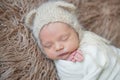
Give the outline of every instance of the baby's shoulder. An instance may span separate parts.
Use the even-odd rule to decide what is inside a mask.
[[[102,37],[92,32],[88,31],[84,31],[83,33],[83,37],[82,35],[81,39],[80,45],[86,44],[91,45],[95,44],[93,45],[104,44],[110,44],[110,41],[109,41]]]

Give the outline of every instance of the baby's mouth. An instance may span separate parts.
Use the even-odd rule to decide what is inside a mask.
[[[67,52],[65,52],[58,55],[59,56],[63,56],[69,53]]]

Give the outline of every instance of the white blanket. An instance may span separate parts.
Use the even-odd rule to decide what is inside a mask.
[[[94,43],[96,44],[89,44],[89,41],[84,41],[87,43],[83,45],[78,49],[81,49],[83,53],[84,57],[85,58],[83,62],[73,62],[62,60],[54,61],[58,72],[58,74],[60,78],[60,80],[120,80],[120,49],[114,47],[110,45],[98,44]]]

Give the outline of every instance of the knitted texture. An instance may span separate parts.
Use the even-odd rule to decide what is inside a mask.
[[[82,27],[79,23],[75,13],[76,12],[76,8],[72,3],[68,3],[64,1],[57,1],[53,2],[48,2],[41,5],[36,9],[31,10],[27,15],[25,19],[25,22],[28,27],[32,30],[33,34],[36,39],[36,42],[38,42],[39,46],[43,52],[41,44],[39,37],[39,34],[42,28],[46,25],[53,22],[62,22],[67,24],[74,29],[75,29],[76,33],[77,32],[79,31],[80,35],[79,35],[81,38],[82,33],[81,29]]]

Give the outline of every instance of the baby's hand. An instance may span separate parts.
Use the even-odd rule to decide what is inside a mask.
[[[84,60],[82,59],[84,59],[82,54],[80,53],[83,53],[79,50],[77,50],[71,54],[67,60],[74,62],[80,62]]]

